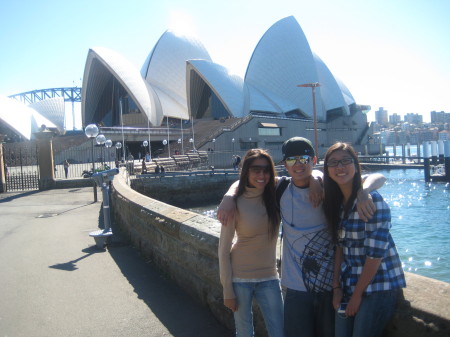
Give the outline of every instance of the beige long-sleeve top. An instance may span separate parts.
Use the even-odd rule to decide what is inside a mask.
[[[218,253],[219,257],[220,279],[223,287],[223,293],[224,299],[230,299],[235,298],[232,284],[233,278],[252,280],[278,278],[276,266],[276,247],[277,237],[269,238],[269,221],[262,196],[262,192],[254,188],[246,188],[244,194],[237,199],[237,209],[238,211],[235,222],[222,227],[221,230]],[[233,239],[236,233],[237,240],[233,245]]]

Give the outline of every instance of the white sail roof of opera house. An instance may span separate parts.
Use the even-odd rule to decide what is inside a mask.
[[[101,47],[97,47],[89,50],[85,67],[82,89],[82,109],[83,123],[87,120],[91,120],[105,88],[112,75],[116,78],[134,101],[141,111],[147,115],[152,124],[156,124],[158,119],[158,114],[156,110],[155,101],[150,98],[151,90],[149,90],[147,85],[140,75],[139,71],[125,58],[121,55],[111,50]]]
[[[250,98],[250,111],[288,112],[297,109],[309,116],[313,116],[313,109],[311,88],[301,88],[296,85],[319,82],[321,86],[315,89],[316,99],[316,112],[319,120],[326,120],[326,111],[337,108],[343,107],[348,115],[348,105],[355,102],[347,89],[345,96],[337,82],[322,60],[314,55],[300,26],[293,16],[289,16],[275,23],[262,37],[254,51],[248,66],[244,82],[249,86]]]
[[[193,112],[197,111],[197,108],[200,103],[201,97],[205,84],[212,90],[219,99],[225,108],[235,117],[244,117],[244,83],[242,78],[236,75],[230,73],[228,69],[218,64],[204,60],[191,60],[187,62],[186,73],[186,81],[188,84],[188,104]],[[194,119],[200,117],[194,115]]]
[[[202,43],[195,37],[183,35],[179,35],[172,31],[167,30],[160,38],[153,49],[148,56],[141,70],[141,75],[151,86],[157,93],[165,116],[186,119],[190,119],[187,107],[186,72],[186,61],[198,59],[211,61],[211,57]]]
[[[324,107],[326,111],[335,109],[336,108],[343,108],[346,115],[350,115],[349,105],[355,102],[351,94],[347,88],[343,83],[333,76],[329,69],[321,59],[314,53],[314,56],[318,74],[318,82],[322,84],[321,89],[322,100]]]
[[[13,99],[0,95],[0,120],[9,126],[14,131],[27,140],[33,139],[33,133],[38,132],[44,124],[49,129],[58,130],[57,126],[49,120],[30,107]]]
[[[307,40],[297,21],[291,16],[277,22],[263,35],[256,47],[250,60],[245,77],[245,82],[255,88],[259,95],[255,98],[254,90],[250,90],[250,111],[262,111],[261,107],[268,104],[260,101],[264,97],[277,107],[275,113],[287,112],[297,108],[312,117],[312,100],[311,89],[297,88],[298,84],[318,82],[318,77],[313,56]],[[321,103],[319,90],[316,90],[317,113],[318,119],[322,119],[326,116]]]
[[[55,124],[60,134],[63,134],[65,131],[65,103],[63,97],[54,97],[29,104],[29,107],[35,110],[40,114]]]

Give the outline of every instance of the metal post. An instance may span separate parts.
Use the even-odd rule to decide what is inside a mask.
[[[319,158],[318,145],[317,123],[316,105],[315,98],[315,88],[320,86],[320,83],[316,82],[312,83],[308,83],[299,85],[296,86],[299,87],[311,87],[312,91],[313,109],[313,114],[314,132],[314,136],[315,150],[317,158]]]
[[[424,142],[423,144],[424,160],[424,178],[426,182],[430,182],[430,154],[428,144],[428,142]]]
[[[430,142],[431,146],[431,151],[432,163],[433,165],[437,165],[438,164],[437,149],[437,143],[436,141],[432,141]]]
[[[194,125],[194,120],[193,116],[191,116],[191,120],[192,136],[192,144],[194,152],[196,150],[195,147],[195,140]]]
[[[184,142],[183,127],[183,119],[180,119],[181,129],[181,146],[182,150],[181,154],[184,155]]]
[[[94,138],[90,138],[92,139],[91,147],[92,163],[92,172],[95,173],[95,169],[94,152]],[[97,194],[97,188],[96,184],[94,180],[92,180],[93,184],[93,190],[94,198],[94,202],[97,202],[98,199]]]
[[[437,145],[438,149],[439,163],[442,164],[444,163],[444,144],[443,140],[438,140]]]
[[[402,163],[405,164],[406,162],[406,160],[405,155],[406,157],[405,150],[405,144],[400,145],[402,146]]]
[[[444,153],[445,171],[446,181],[449,181],[450,183],[450,140],[448,140],[444,142]]]
[[[119,100],[120,116],[121,122],[122,140],[123,149],[122,156],[123,154],[122,161],[124,163],[125,163],[126,153],[125,154],[126,148],[126,147],[124,135],[123,115],[123,111],[122,96]]]
[[[168,115],[167,118],[167,137],[168,153],[168,157],[170,157],[170,141],[169,128],[169,124]]]
[[[149,117],[148,120],[148,148],[150,159],[150,163],[152,160],[151,145],[151,141],[150,130]]]
[[[417,145],[417,156],[419,159],[421,156],[420,142],[418,142]],[[419,160],[420,163],[420,158]]]
[[[111,226],[110,215],[109,196],[109,186],[107,183],[103,183],[102,189],[103,201],[103,205],[104,225],[104,232],[106,232],[110,231]]]
[[[317,122],[316,106],[315,97],[315,86],[312,86],[312,90],[313,108],[314,128],[314,132],[315,150],[317,158],[319,158],[318,145],[318,141]]]

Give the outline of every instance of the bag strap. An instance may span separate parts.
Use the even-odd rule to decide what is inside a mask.
[[[291,180],[291,177],[282,176],[276,188],[276,201],[278,210],[280,213],[280,204],[281,198],[283,194],[288,186]],[[281,248],[282,250],[283,236],[283,227],[281,223],[280,246],[279,244],[280,249],[280,253],[279,254],[280,258],[280,262],[281,264],[282,255]],[[278,265],[278,269],[281,270],[281,265]]]
[[[284,192],[289,185],[291,181],[291,177],[286,177],[284,176],[280,178],[280,182],[279,182],[275,191],[277,202],[278,211],[281,215],[281,206],[280,208],[281,196],[282,198]],[[282,243],[283,240],[283,224],[281,224],[281,232],[280,239]],[[281,248],[281,244],[280,245],[280,250]]]
[[[280,211],[280,201],[283,194],[289,184],[292,178],[283,176],[280,179],[280,181],[276,188],[276,196],[277,206]]]

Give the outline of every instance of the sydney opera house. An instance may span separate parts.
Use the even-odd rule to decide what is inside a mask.
[[[281,145],[288,137],[303,136],[313,140],[317,135],[319,151],[322,155],[327,147],[337,140],[350,142],[357,147],[367,144],[370,131],[365,113],[369,107],[358,105],[345,85],[333,75],[324,62],[312,50],[298,22],[291,16],[280,20],[267,30],[254,49],[243,78],[229,72],[227,68],[214,62],[202,42],[195,38],[166,31],[154,46],[140,70],[117,52],[101,47],[92,48],[88,52],[83,78],[81,107],[83,126],[93,123],[101,125],[101,131],[114,141],[126,141],[129,151],[133,152],[145,140],[150,138],[151,151],[167,151],[162,142],[178,152],[193,150],[205,150],[243,152],[249,148],[258,147],[269,149],[276,159],[281,155]],[[304,84],[317,87],[298,87]],[[313,123],[315,115],[318,123]]]

